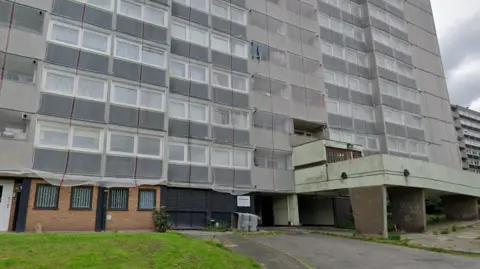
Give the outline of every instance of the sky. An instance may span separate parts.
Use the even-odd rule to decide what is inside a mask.
[[[451,103],[469,107],[480,112],[480,0],[430,0],[432,5],[437,32],[450,98]]]

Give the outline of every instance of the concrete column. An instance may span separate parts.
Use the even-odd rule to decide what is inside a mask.
[[[387,189],[392,210],[393,220],[399,230],[407,232],[418,233],[426,232],[426,221],[425,198],[423,189],[406,187],[392,187]]]
[[[374,235],[381,235],[385,237],[388,235],[387,226],[386,197],[387,198],[385,186],[373,186],[369,187],[353,188],[349,190],[351,202],[355,223],[356,230],[360,233]]]
[[[299,219],[298,199],[297,194],[292,194],[287,197],[288,201],[287,199],[289,214],[289,221],[291,225],[297,226],[300,224]]]
[[[291,194],[293,195],[275,196],[273,201],[274,219],[274,224],[279,225],[286,226],[291,224],[295,225],[299,225],[298,201],[297,194]]]
[[[442,197],[445,209],[446,216],[448,220],[478,220],[477,197],[468,196],[464,195],[452,195],[450,196],[446,196]]]

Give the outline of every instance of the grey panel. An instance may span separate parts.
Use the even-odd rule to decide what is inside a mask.
[[[109,119],[109,123],[114,124],[120,125],[122,126],[137,127],[138,115],[138,110],[134,108],[130,108],[118,106],[111,104],[110,106]]]
[[[232,61],[232,56],[225,54],[213,50],[211,51],[212,57],[212,62],[213,64],[227,69],[231,69]]]
[[[162,86],[166,86],[166,72],[163,70],[144,65],[142,65],[142,69],[141,74],[142,82],[148,83],[154,85]]]
[[[137,37],[142,37],[142,32],[143,24],[141,21],[133,19],[132,18],[117,14],[116,19],[116,30],[122,33]]]
[[[404,110],[408,112],[420,115],[421,113],[421,109],[420,105],[413,103],[405,101],[403,101],[403,110]]]
[[[395,133],[393,133],[397,136],[403,137],[407,137],[407,135],[405,126],[394,124],[395,126]]]
[[[340,87],[340,86],[338,87],[339,99],[346,101],[350,101],[350,90],[348,88]]]
[[[328,125],[334,127],[341,127],[342,125],[342,116],[334,114],[328,113]]]
[[[200,183],[207,183],[209,182],[208,167],[196,166],[192,166],[190,167],[191,171],[191,175],[190,180],[191,182]]]
[[[156,130],[164,130],[164,113],[144,110],[140,110],[139,119],[139,128],[149,129]]]
[[[390,33],[395,36],[406,41],[408,41],[408,34],[393,27],[390,28]]]
[[[370,17],[371,25],[384,31],[389,32],[390,28],[388,24],[384,22],[373,17]]]
[[[75,105],[72,112],[73,99],[68,97],[47,94],[43,92],[41,99],[40,107],[38,113],[41,114],[69,118],[72,114],[72,118],[81,120],[86,121],[101,122],[105,122],[104,116],[105,114],[105,103],[78,99],[75,100]]]
[[[353,24],[357,25],[358,26],[363,28],[363,27],[367,25],[367,23],[365,23],[365,19],[363,18],[353,16]]]
[[[233,94],[233,102],[232,106],[240,108],[245,108],[245,109],[249,108],[249,98],[248,94],[244,94],[235,92]]]
[[[337,86],[329,83],[325,83],[325,88],[326,88],[328,93],[328,97],[337,99],[340,97],[338,97],[339,95]]]
[[[204,84],[193,82],[191,82],[190,85],[190,96],[195,97],[201,99],[209,100],[210,99],[209,92],[209,88],[208,84]]]
[[[210,139],[209,134],[209,126],[206,124],[194,122],[190,122],[189,124],[190,128],[190,137],[193,138],[204,140],[206,140]]]
[[[38,9],[32,8],[18,4],[14,7],[12,21],[13,27],[21,29],[28,29],[29,31],[33,31],[40,34],[43,32],[44,18],[44,12],[40,13]],[[10,14],[11,7],[6,11]],[[8,15],[7,20],[11,19]]]
[[[386,129],[386,133],[388,134],[395,135],[396,126],[397,125],[389,122],[385,122]]]
[[[243,25],[238,24],[236,23],[232,23],[231,26],[231,35],[238,38],[246,39],[246,27]]]
[[[101,73],[105,74],[108,74],[109,61],[109,57],[84,51],[81,51],[80,55],[78,58],[79,63],[78,68]]]
[[[55,173],[65,173],[65,167],[67,174],[77,174],[94,176],[96,175],[100,175],[101,159],[101,155],[97,154],[80,153],[76,152],[70,152],[68,167],[66,162],[68,153],[64,151],[60,151],[41,149],[35,149],[33,164],[33,169]]]
[[[353,119],[348,117],[341,116],[341,127],[345,129],[352,130],[353,130]]]
[[[189,165],[182,165],[169,163],[168,166],[168,181],[177,182],[189,182],[190,174],[191,174],[190,167]]]
[[[251,186],[251,171],[249,170],[235,170],[234,175],[234,185],[237,186]]]
[[[322,1],[317,1],[318,5],[318,11],[327,15],[329,15],[329,13],[330,5]]]
[[[413,65],[412,57],[411,56],[395,50],[395,58],[407,64],[412,65]]]
[[[56,0],[58,1],[53,1],[53,5],[52,14],[56,14],[70,18],[79,21],[82,21],[83,5],[77,2],[77,3],[66,0]]]
[[[369,0],[371,3],[385,10],[386,10],[386,3],[382,0]]]
[[[326,28],[322,27],[320,27],[320,36],[321,38],[333,43],[334,41],[335,43],[335,36],[333,35],[333,31],[330,30]]]
[[[105,177],[134,178],[135,162],[135,157],[126,157],[116,156],[106,155]]]
[[[190,85],[190,81],[178,79],[170,76],[169,89],[170,92],[184,95],[189,96],[191,92]]]
[[[334,31],[332,31],[331,34],[333,37],[333,42],[339,45],[344,45],[343,35]]]
[[[109,29],[112,29],[112,22],[113,14],[107,11],[103,11],[103,10],[91,7],[87,5],[85,7],[84,22],[90,24]]]
[[[162,178],[163,165],[163,161],[161,160],[143,158],[139,158],[138,157],[136,166],[137,166],[136,170],[136,174],[135,178],[153,178],[157,179]]]
[[[335,61],[335,69],[346,73],[347,71],[347,62],[345,60],[336,58]]]
[[[190,43],[185,42],[174,38],[172,38],[171,41],[170,52],[174,54],[186,57],[190,57]]]
[[[369,94],[362,93],[362,101],[364,105],[373,106],[373,96]]]
[[[231,144],[233,144],[234,137],[234,133],[232,128],[225,128],[217,126],[212,126],[212,139],[217,142]]]
[[[362,93],[355,91],[351,91],[351,98],[353,103],[362,104],[363,104]]]
[[[205,26],[209,26],[209,14],[193,9],[191,9],[190,12],[190,20],[195,23]]]
[[[71,110],[71,106],[73,101],[71,98],[47,94],[43,93],[41,97],[40,105],[38,113],[46,115],[58,116],[68,118],[70,117]]]
[[[190,137],[204,140],[209,138],[208,133],[209,129],[208,125],[200,123],[190,122],[178,120],[170,118],[169,121],[169,126],[168,131],[170,136],[183,137]]]
[[[403,18],[404,18],[404,14],[402,10],[399,9],[394,6],[387,3],[386,4],[387,10],[398,17]]]
[[[359,75],[362,77],[369,79],[371,76],[370,69],[366,67],[360,66],[358,67],[359,73]]]
[[[359,76],[360,75],[359,70],[359,66],[355,64],[348,62],[348,73],[355,76]]]
[[[212,87],[212,101],[216,103],[232,106],[233,105],[234,93],[234,92],[229,90],[225,90],[218,88]]]
[[[239,145],[247,145],[251,142],[249,142],[250,135],[248,131],[242,130],[234,130],[234,144]]]
[[[398,78],[398,83],[404,86],[406,86],[410,88],[417,89],[416,83],[414,79],[401,75],[398,75],[399,79]]]
[[[351,14],[344,11],[342,11],[342,17],[343,21],[345,21],[349,23],[353,24],[353,16]]]
[[[75,152],[71,152],[69,157],[67,173],[69,174],[86,175],[96,176],[100,176],[101,172],[102,154],[94,154]]]
[[[234,170],[232,169],[218,168],[212,167],[212,181],[214,181],[216,186],[217,185],[228,186],[233,186],[234,180]]]
[[[211,18],[212,23],[212,27],[213,29],[230,35],[231,31],[231,25],[232,25],[231,21],[226,20],[222,18],[215,16],[212,15]]]
[[[169,0],[151,0],[151,1],[156,3],[161,4],[168,6],[169,4]]]
[[[383,104],[394,108],[397,109],[401,110],[402,108],[402,100],[398,98],[393,97],[388,95],[383,95],[382,93],[382,98]]]
[[[233,56],[232,58],[231,56],[232,61],[231,65],[231,69],[235,71],[242,72],[248,74],[248,61],[245,59],[238,58]]]
[[[322,62],[324,66],[334,69],[335,69],[335,58],[332,56],[325,54],[323,54]]]
[[[230,0],[231,4],[238,5],[236,6],[244,7],[245,9],[246,5],[246,0]]]
[[[392,57],[394,57],[394,50],[392,48],[385,45],[376,41],[374,41],[375,45],[375,49],[380,52],[384,54],[388,55]]]
[[[393,72],[383,68],[379,67],[378,68],[378,76],[392,81],[397,82],[396,73],[393,73]]]
[[[56,64],[71,67],[76,67],[77,65],[78,54],[78,50],[50,43],[47,43],[47,50],[46,54],[45,61]]]
[[[118,59],[113,59],[113,75],[114,75],[121,78],[125,78],[131,80],[138,81],[140,77],[140,70],[141,68],[139,64],[125,61]]]
[[[425,134],[424,130],[415,129],[415,128],[406,127],[407,131],[408,137],[411,138],[418,140],[425,140]]]
[[[144,23],[143,34],[143,38],[147,40],[155,42],[165,44],[163,43],[167,43],[167,29],[165,28],[146,23]]]
[[[354,128],[356,132],[365,133],[367,132],[366,126],[366,122],[362,120],[355,119],[354,122]]]
[[[329,15],[336,18],[341,20],[341,10],[336,7],[329,5]]]
[[[207,47],[203,47],[195,44],[190,44],[190,50],[189,48],[190,53],[189,57],[187,54],[187,57],[205,62],[209,62],[209,56],[208,49]]]
[[[173,16],[175,16],[183,18],[188,20],[190,17],[190,8],[180,4],[173,1],[172,2],[172,6],[171,11]]]
[[[101,102],[97,102],[79,99],[76,99],[72,118],[87,121],[101,122],[105,122],[105,108],[106,104]]]
[[[377,133],[376,128],[375,122],[366,122],[366,132],[370,134],[375,134]]]

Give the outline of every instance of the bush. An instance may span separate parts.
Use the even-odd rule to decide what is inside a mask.
[[[449,234],[450,232],[451,231],[447,228],[443,229],[440,231],[440,234]]]
[[[154,223],[155,229],[158,232],[164,233],[168,230],[171,229],[171,224],[168,219],[169,214],[168,216],[164,207],[163,207],[159,209],[154,209],[152,212],[152,218]]]
[[[453,231],[451,232],[456,232],[457,230],[457,229],[456,225],[453,225],[451,229]]]
[[[397,234],[391,234],[393,235],[389,235],[389,239],[393,241],[399,241],[401,240],[401,236]]]

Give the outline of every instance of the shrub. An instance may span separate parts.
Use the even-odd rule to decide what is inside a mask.
[[[441,234],[449,234],[450,232],[451,231],[447,228],[445,228],[441,230],[440,233]]]
[[[457,229],[456,225],[453,225],[451,229],[453,231],[451,232],[456,232],[457,230]]]
[[[401,236],[397,234],[391,234],[393,235],[389,235],[389,239],[393,241],[399,241],[401,240]]]
[[[158,232],[164,233],[168,230],[171,229],[171,224],[168,219],[168,215],[164,207],[159,208],[161,209],[154,209],[152,212],[152,218],[154,223],[155,229]]]

